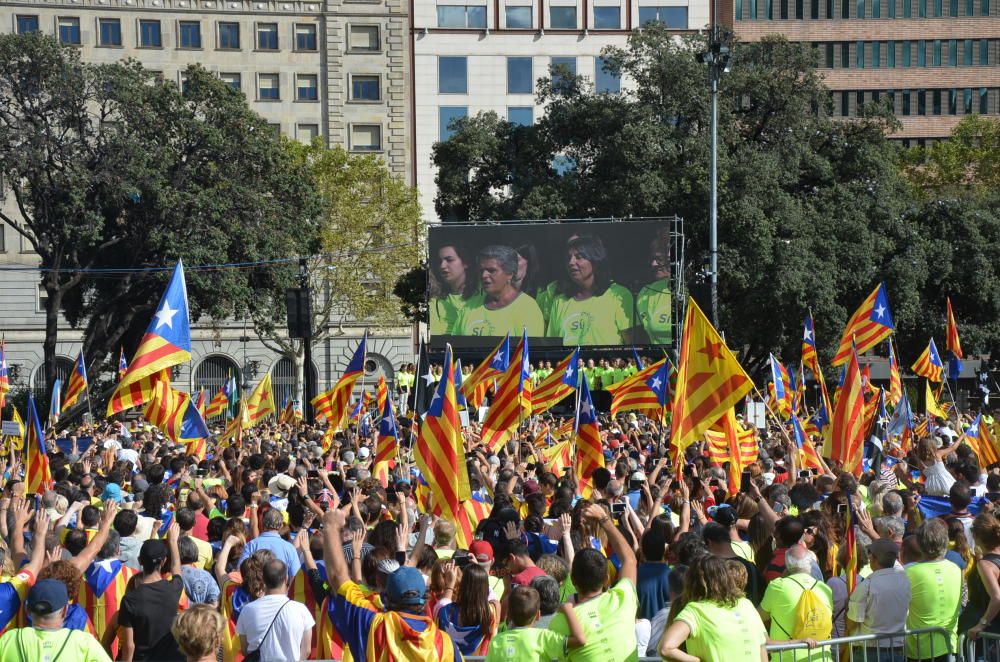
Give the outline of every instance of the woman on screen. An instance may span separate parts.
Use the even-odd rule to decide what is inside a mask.
[[[636,299],[636,310],[639,322],[648,336],[650,344],[667,345],[672,344],[672,311],[670,249],[669,239],[666,229],[658,233],[652,242],[649,263],[654,281],[644,286],[639,292]]]
[[[522,292],[516,287],[519,259],[518,252],[509,246],[491,245],[482,249],[477,257],[481,288],[484,300],[480,306],[464,308],[460,313],[455,329],[455,334],[488,337],[501,337],[508,333],[515,337],[521,334],[523,328],[527,330],[528,336],[544,336],[544,325],[540,309],[532,297]]]
[[[607,272],[607,251],[599,238],[591,235],[580,235],[569,240],[566,249],[566,274],[560,281],[550,309],[546,336],[562,338],[564,345],[621,345],[624,340],[624,334],[631,326],[633,307],[633,297],[627,288],[613,282]]]
[[[476,307],[482,305],[483,297],[479,291],[474,277],[469,274],[469,270],[473,265],[466,257],[466,253],[457,244],[446,244],[438,248],[433,266],[432,296],[429,307],[430,335],[455,334],[455,325],[462,310],[468,307]]]

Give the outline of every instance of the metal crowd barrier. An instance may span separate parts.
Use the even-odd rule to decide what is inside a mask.
[[[982,632],[976,640],[964,639],[965,662],[1000,662],[1000,634]]]

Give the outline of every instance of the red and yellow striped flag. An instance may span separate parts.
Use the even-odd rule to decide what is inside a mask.
[[[313,398],[311,402],[316,420],[325,420],[330,428],[337,429],[341,427],[349,412],[349,405],[354,386],[363,373],[366,353],[367,335],[366,331],[359,344],[352,358],[338,382],[328,391],[320,394]]]
[[[849,358],[842,385],[837,394],[832,422],[831,447],[831,458],[840,462],[844,471],[860,477],[862,470],[862,455],[865,432],[865,405],[862,389],[862,380],[857,353],[852,353]]]
[[[23,447],[25,471],[25,494],[40,494],[52,488],[53,482],[46,450],[44,434],[38,416],[33,396],[29,390],[26,431]]]
[[[880,283],[864,301],[847,323],[836,354],[832,362],[833,367],[841,365],[849,360],[852,349],[857,353],[863,353],[892,335],[894,328],[884,283]]]
[[[947,317],[946,348],[958,359],[964,359],[964,354],[961,345],[956,321],[950,300],[950,296],[946,299]]]
[[[649,416],[659,419],[660,397],[650,386],[648,382],[663,366],[668,359],[664,358],[657,362],[647,366],[633,375],[608,388],[612,396],[610,411],[612,417],[623,411],[635,411],[648,412]]]
[[[528,340],[525,332],[515,351],[507,371],[501,380],[493,401],[483,423],[481,434],[482,441],[492,452],[508,441],[515,433],[521,422],[531,413],[531,387]]]
[[[897,406],[902,398],[902,389],[901,376],[894,346],[894,343],[890,339],[889,346],[890,378],[890,385],[888,397],[888,401],[893,407]]]
[[[671,440],[675,466],[680,470],[684,465],[683,458],[685,450],[730,409],[740,402],[753,388],[753,383],[730,350],[693,299],[689,297],[679,357],[677,386],[673,401]]]
[[[570,395],[574,393],[579,381],[579,374],[576,369],[579,355],[579,347],[568,356],[557,364],[550,375],[537,384],[532,393],[532,414],[537,415],[546,411]]]
[[[605,458],[603,454],[599,425],[587,383],[585,379],[580,384],[581,392],[575,419],[576,435],[576,465],[575,469],[578,491],[582,498],[589,498],[593,492],[593,487],[591,476],[596,469],[605,467]]]
[[[249,416],[246,399],[240,401],[239,406],[239,410],[232,420],[228,423],[223,435],[220,439],[219,447],[225,447],[233,444],[234,442],[237,447],[241,445],[244,433],[250,426]]]
[[[759,453],[755,430],[741,428],[735,416],[735,410],[731,408],[716,422],[712,429],[706,430],[705,435],[708,445],[710,462],[719,466],[729,461],[728,478],[728,490],[731,495],[740,492],[742,473],[746,467],[756,461]]]
[[[540,451],[546,470],[560,476],[566,468],[572,466],[572,445],[571,440],[567,440],[557,443]]]
[[[83,352],[81,351],[68,378],[62,406],[63,411],[68,409],[76,403],[81,395],[86,393],[88,387],[88,383]]]
[[[470,407],[477,410],[482,406],[486,394],[494,381],[500,378],[508,369],[510,362],[510,339],[508,334],[467,377],[463,378],[461,391]]]
[[[132,382],[124,389],[119,388],[113,395],[108,407],[109,416],[146,403],[153,395],[155,384],[164,375],[169,375],[169,368]]]
[[[379,375],[376,387],[376,398],[377,412],[382,413],[385,409],[386,403],[388,399],[388,389],[387,384],[383,375]]]
[[[940,384],[943,380],[944,366],[933,339],[931,338],[928,345],[917,359],[911,368],[915,375],[924,377],[933,382]]]
[[[266,417],[277,413],[274,399],[271,376],[269,371],[255,388],[248,399],[248,413],[251,426],[263,421]]]

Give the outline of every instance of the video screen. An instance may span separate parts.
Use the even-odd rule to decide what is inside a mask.
[[[508,333],[515,338],[526,328],[532,347],[617,346],[671,345],[673,341],[674,273],[672,219],[611,222],[578,222],[460,226],[446,225],[429,227],[428,296],[431,345],[440,348],[446,341],[458,348],[489,346]]]

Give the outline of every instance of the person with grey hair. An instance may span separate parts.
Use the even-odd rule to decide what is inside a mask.
[[[873,572],[859,584],[849,599],[847,614],[849,630],[855,634],[885,634],[899,632],[905,629],[909,603],[911,598],[910,584],[905,569],[897,563],[899,550],[896,544],[887,539],[878,539],[868,547],[870,565]],[[857,649],[853,651],[854,659],[884,662],[903,659],[904,637],[895,637],[890,640],[879,641],[878,652],[873,648],[868,651]]]
[[[884,516],[875,520],[874,527],[880,538],[888,539],[894,542],[897,546],[901,545],[905,532],[905,523],[901,518],[894,516]]]
[[[519,335],[524,328],[528,336],[544,336],[544,323],[541,310],[533,298],[519,290],[515,281],[518,270],[518,254],[512,247],[501,245],[489,245],[479,251],[477,261],[483,300],[480,305],[465,307],[459,314],[454,326],[456,335],[488,337],[501,337],[506,334]]]
[[[272,508],[266,511],[262,518],[262,526],[263,530],[259,536],[245,544],[239,561],[240,565],[255,552],[261,549],[266,549],[270,551],[279,559],[285,563],[290,581],[298,573],[301,567],[301,561],[295,546],[284,540],[279,533],[284,526],[284,521],[282,512]]]
[[[534,627],[544,629],[548,628],[549,623],[555,615],[561,603],[559,582],[549,575],[537,576],[530,582],[529,586],[538,592],[540,599],[539,606],[540,618]]]
[[[783,642],[793,640],[792,633],[796,631],[796,617],[798,604],[806,590],[813,591],[829,612],[827,617],[832,627],[833,605],[833,596],[831,588],[825,582],[815,579],[810,573],[816,561],[815,555],[800,543],[789,547],[784,556],[785,571],[783,576],[770,581],[758,608],[765,623],[769,625],[770,640]]]
[[[950,633],[948,641],[943,635],[936,634],[906,638],[906,656],[912,659],[945,660],[953,659],[949,652],[958,650],[957,629],[962,591],[963,573],[959,566],[945,559],[949,544],[948,527],[941,518],[927,520],[918,530],[916,536],[923,560],[905,568],[911,588],[911,597],[906,625],[907,629],[942,628]]]
[[[882,497],[882,517],[894,517],[898,518],[902,516],[904,505],[902,497],[896,492],[889,492]]]

